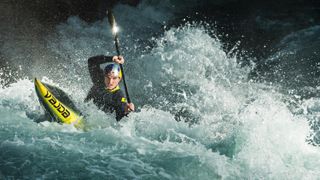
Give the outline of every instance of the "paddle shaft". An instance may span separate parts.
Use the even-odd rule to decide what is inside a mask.
[[[127,86],[126,84],[125,75],[122,64],[120,64],[120,68],[122,72],[122,76],[125,92],[127,98],[127,102],[130,103],[131,103],[131,100],[129,95]],[[109,11],[108,9],[107,13],[108,19],[111,27],[114,29],[115,23],[115,19],[110,9]],[[114,41],[118,57],[119,56],[121,55],[119,48],[120,50],[119,45],[119,41],[117,32],[113,32],[114,34]]]
[[[122,72],[122,77],[125,91],[128,103],[131,103],[131,99],[130,99],[126,83],[125,76],[125,75],[122,64],[120,64],[120,68]],[[115,40],[114,38],[117,54],[119,56],[120,56],[119,43],[117,36],[117,33],[115,36]]]

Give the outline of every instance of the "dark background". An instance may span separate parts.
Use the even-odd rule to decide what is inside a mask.
[[[212,2],[208,0],[204,0],[182,11],[177,11],[175,18],[172,22],[168,22],[169,26],[177,26],[183,23],[183,19],[187,17],[192,21],[205,21],[213,24],[217,30],[220,38],[225,43],[225,47],[227,51],[234,46],[235,43],[240,41],[239,49],[246,52],[243,56],[255,57],[257,62],[276,51],[275,45],[287,34],[315,25],[319,24],[320,20],[320,0],[274,0],[270,1],[250,0],[239,0],[217,1]],[[76,0],[7,0],[1,1],[0,8],[0,47],[0,66],[6,74],[8,69],[17,69],[16,63],[12,63],[13,59],[8,57],[3,53],[5,49],[12,48],[19,46],[26,46],[31,53],[35,49],[41,49],[44,42],[43,38],[48,34],[55,30],[55,26],[66,21],[71,16],[78,16],[87,22],[93,22],[103,19],[107,8],[111,8],[117,3],[121,3],[128,4],[132,6],[139,6],[139,0]],[[262,62],[256,69],[268,69]],[[10,46],[3,46],[6,42],[10,42]],[[2,74],[2,79],[9,77]],[[4,85],[13,80],[8,80]],[[179,0],[173,3],[179,4]],[[184,3],[188,3],[188,1],[180,1]],[[269,24],[268,28],[263,27]],[[274,24],[270,28],[270,23]]]

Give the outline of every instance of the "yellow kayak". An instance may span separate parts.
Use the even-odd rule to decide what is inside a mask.
[[[42,82],[35,78],[34,82],[35,84],[35,89],[40,103],[43,107],[51,116],[54,120],[60,123],[71,124],[75,126],[75,127],[79,129],[83,129],[84,127],[83,117],[78,113],[69,107],[58,100],[48,89]]]

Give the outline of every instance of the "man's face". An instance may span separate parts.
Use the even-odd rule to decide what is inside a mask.
[[[110,90],[114,89],[119,83],[121,79],[120,77],[116,76],[113,75],[115,74],[111,72],[105,75],[105,84],[107,89]]]

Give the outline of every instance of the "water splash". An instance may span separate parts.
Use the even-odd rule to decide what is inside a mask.
[[[301,114],[292,112],[288,102],[292,97],[280,93],[275,86],[256,83],[247,79],[250,68],[239,66],[236,56],[232,57],[223,51],[222,44],[216,37],[210,36],[206,27],[196,24],[187,24],[180,27],[166,30],[163,35],[139,34],[155,45],[141,51],[139,43],[128,32],[122,31],[122,37],[126,37],[123,52],[128,56],[127,73],[130,90],[139,109],[119,123],[115,123],[114,118],[105,114],[94,106],[92,102],[85,104],[82,101],[91,85],[86,67],[86,58],[92,54],[102,53],[105,45],[112,52],[113,44],[104,44],[104,38],[111,37],[103,31],[105,21],[87,24],[76,18],[72,18],[57,28],[58,38],[50,44],[53,52],[64,59],[68,65],[60,69],[58,75],[50,75],[42,80],[59,87],[68,92],[81,111],[86,112],[90,130],[86,132],[78,131],[71,126],[48,122],[36,123],[26,113],[30,111],[42,114],[33,89],[33,82],[27,79],[22,80],[0,89],[0,112],[1,116],[0,127],[0,173],[6,177],[29,178],[89,178],[132,179],[136,178],[147,179],[264,179],[292,179],[299,178],[316,179],[320,173],[318,169],[319,149],[305,142],[310,132],[307,119],[310,113]],[[302,109],[309,109],[316,118],[317,103],[302,103],[297,105]],[[133,32],[137,32],[139,27],[134,26]],[[126,21],[120,24],[131,24]],[[175,120],[180,117],[181,123]],[[132,9],[132,13],[140,13]]]

